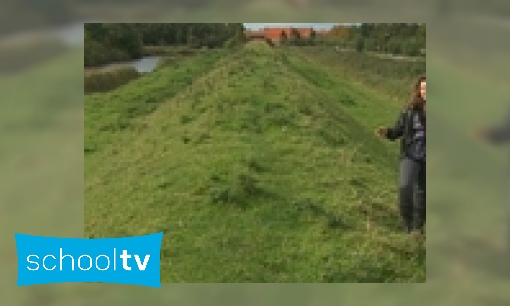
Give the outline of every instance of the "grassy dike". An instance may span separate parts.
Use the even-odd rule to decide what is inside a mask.
[[[91,237],[116,237],[165,231],[162,249],[162,282],[425,282],[425,244],[401,234],[396,206],[396,146],[388,146],[373,136],[372,127],[379,122],[392,122],[399,106],[351,84],[340,76],[330,72],[328,66],[304,60],[302,55],[270,47],[262,42],[251,42],[240,51],[206,52],[179,65],[165,67],[109,93],[86,95],[85,103],[85,235]]]

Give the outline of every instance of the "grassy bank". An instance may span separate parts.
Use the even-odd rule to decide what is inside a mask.
[[[425,280],[425,244],[401,234],[396,206],[396,172],[397,150],[374,138],[371,127],[381,120],[393,120],[397,105],[358,88],[322,66],[303,60],[301,55],[270,47],[262,42],[251,42],[243,49],[211,63],[205,70],[202,61],[215,55],[208,52],[189,61],[184,66],[167,67],[133,82],[112,93],[87,96],[85,114],[85,182],[85,235],[91,237],[116,237],[165,231],[162,249],[162,282],[421,282]],[[367,118],[360,115],[368,106]],[[318,82],[310,74],[321,78]]]
[[[202,50],[201,49],[186,47],[188,46],[144,46],[143,51],[143,56],[188,56],[195,55]]]
[[[137,78],[141,75],[136,69],[122,64],[112,64],[108,66],[94,67],[89,67],[85,68],[85,80],[84,88],[86,94],[103,92],[103,93],[117,88]],[[161,69],[167,66],[172,66],[177,62],[181,62],[200,54],[201,50],[184,47],[162,46],[150,46],[144,48],[143,56],[162,56],[162,57],[155,70]]]
[[[119,68],[111,71],[91,73],[85,73],[84,80],[84,90],[86,94],[97,92],[104,92],[112,90],[117,88],[139,77],[141,75],[134,68],[126,67],[124,68]]]
[[[151,113],[175,95],[192,84],[194,79],[208,72],[217,62],[225,57],[226,52],[218,51],[205,54],[182,61],[169,62],[155,71],[129,83],[120,90],[101,94],[90,94],[85,97],[85,152],[90,153],[104,145],[109,145],[117,141],[124,132],[132,133],[145,125],[139,119]]]
[[[308,59],[324,65],[328,66],[337,73],[339,77],[363,84],[369,90],[374,90],[402,103],[410,97],[412,85],[418,77],[426,74],[426,64],[425,60],[396,60],[392,58],[381,57],[368,53],[360,53],[353,51],[338,51],[330,47],[301,47],[298,52],[305,54]],[[292,50],[297,51],[294,47]]]

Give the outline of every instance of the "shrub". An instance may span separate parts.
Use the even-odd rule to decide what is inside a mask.
[[[84,79],[84,89],[85,93],[102,92],[110,91],[135,79],[141,75],[133,68],[120,68],[111,71],[105,72],[97,72],[85,74]]]

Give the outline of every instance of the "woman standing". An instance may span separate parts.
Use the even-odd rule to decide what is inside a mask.
[[[412,97],[399,117],[394,127],[380,127],[376,130],[376,134],[380,137],[393,141],[397,139],[401,139],[401,153],[399,185],[399,205],[404,227],[406,232],[410,233],[414,230],[418,230],[423,234],[426,217],[426,110],[426,77],[424,76],[418,79],[414,85]]]

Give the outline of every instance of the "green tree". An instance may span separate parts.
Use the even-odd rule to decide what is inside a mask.
[[[363,45],[365,45],[364,40],[362,37],[360,37],[357,39],[356,46],[356,50],[357,52],[361,52],[363,51],[365,46]]]
[[[130,24],[114,23],[110,24],[106,23],[85,24],[85,47],[87,60],[85,62],[86,66],[99,65],[109,61],[116,61],[137,58],[142,56],[143,46],[150,45],[187,45],[190,47],[199,47],[206,46],[212,48],[228,46],[229,47],[235,46],[245,42],[244,27],[241,23],[212,23],[204,24],[182,23],[138,23]]]

